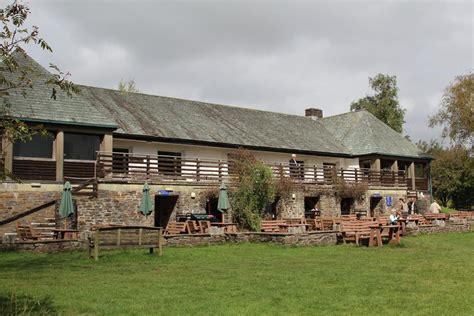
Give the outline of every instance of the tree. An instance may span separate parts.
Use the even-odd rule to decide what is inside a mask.
[[[372,78],[369,77],[369,83],[371,87],[375,92],[375,95],[369,95],[352,103],[350,107],[351,111],[362,110],[366,110],[371,113],[383,122],[399,133],[401,133],[403,129],[405,110],[399,105],[397,81],[396,76],[391,76],[383,74],[378,74]]]
[[[431,127],[438,125],[444,126],[443,131],[443,137],[449,137],[454,143],[467,145],[468,148],[474,146],[474,73],[471,72],[465,75],[461,75],[455,78],[454,82],[445,89],[441,102],[441,108],[435,115],[430,118],[429,123]]]
[[[431,164],[431,170],[433,190],[434,196],[441,201],[442,205],[447,206],[448,202],[452,201],[456,209],[463,207],[470,208],[474,201],[474,171],[474,158],[470,156],[469,151],[460,145],[456,145],[448,149],[433,148],[431,152],[435,159]]]
[[[235,175],[233,187],[237,188],[231,194],[232,203],[233,217],[239,227],[253,231],[259,231],[262,217],[263,217],[268,206],[274,201],[276,186],[273,177],[272,169],[259,161],[248,151],[240,149],[233,156],[232,168]]]
[[[0,132],[3,138],[12,143],[19,141],[26,141],[30,140],[32,136],[38,133],[47,134],[46,130],[40,125],[32,126],[12,117],[10,113],[11,106],[8,96],[13,93],[26,96],[29,89],[33,89],[35,86],[44,85],[51,87],[51,99],[57,99],[58,89],[64,92],[70,97],[79,90],[68,78],[71,74],[61,72],[59,68],[51,63],[49,66],[52,72],[45,78],[44,73],[40,73],[31,67],[25,62],[28,58],[25,48],[28,45],[37,45],[43,50],[52,52],[52,48],[47,43],[44,39],[39,37],[39,27],[33,26],[29,29],[25,26],[30,10],[27,6],[15,0],[12,4],[8,5],[4,8],[0,8],[0,23],[3,25],[0,33],[0,97],[2,101],[0,104]],[[1,171],[0,172],[0,177],[4,178],[7,175],[11,175],[9,170]],[[2,157],[3,153],[4,148],[2,148]]]
[[[133,80],[125,81],[121,80],[118,85],[118,90],[121,91],[128,92],[139,93],[140,92],[136,85],[135,81],[132,79]]]

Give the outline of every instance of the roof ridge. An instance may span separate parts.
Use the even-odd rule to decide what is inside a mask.
[[[241,109],[245,110],[262,112],[275,114],[301,118],[304,119],[310,119],[315,122],[319,120],[313,120],[312,118],[301,115],[273,111],[251,108],[242,106],[225,104],[215,103],[203,101],[187,99],[173,97],[153,94],[140,92],[134,92],[122,91],[110,88],[98,87],[82,84],[78,85],[78,87],[83,87],[87,89],[91,89],[106,90],[115,93],[140,95],[147,96],[155,98],[161,98],[165,99],[182,101],[199,103],[203,105],[217,106],[224,107]],[[348,112],[335,115],[333,116],[348,114],[353,112]]]

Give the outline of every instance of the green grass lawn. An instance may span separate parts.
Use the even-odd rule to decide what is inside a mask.
[[[19,306],[25,297],[37,300],[64,315],[224,315],[278,315],[299,314],[314,315],[329,314],[362,315],[474,315],[474,232],[468,233],[429,235],[403,238],[400,247],[367,248],[348,245],[317,247],[289,248],[264,244],[248,244],[187,248],[165,248],[163,257],[147,254],[145,250],[125,252],[103,251],[99,262],[88,260],[84,252],[49,254],[15,253],[0,253],[0,306],[5,306],[13,290],[17,294]]]

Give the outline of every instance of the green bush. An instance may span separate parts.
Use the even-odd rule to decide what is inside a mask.
[[[234,220],[240,228],[253,231],[259,231],[262,218],[268,205],[274,201],[276,187],[271,168],[258,161],[253,155],[246,151],[241,150],[233,156],[235,160],[234,165],[236,176],[234,182],[235,189],[231,195]]]

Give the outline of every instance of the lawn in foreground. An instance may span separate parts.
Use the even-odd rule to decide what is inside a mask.
[[[193,314],[272,314],[351,314],[355,315],[374,314],[424,314],[428,315],[445,314],[474,315],[474,232],[468,233],[429,235],[403,238],[401,247],[368,248],[349,245],[318,247],[289,248],[264,244],[248,244],[187,248],[165,248],[163,258],[147,254],[145,249],[127,252],[103,251],[99,262],[88,260],[84,252],[49,254],[15,253],[0,253],[0,295],[4,300],[14,289],[18,296],[25,295],[38,299],[49,297],[55,309],[62,314],[112,315]]]

